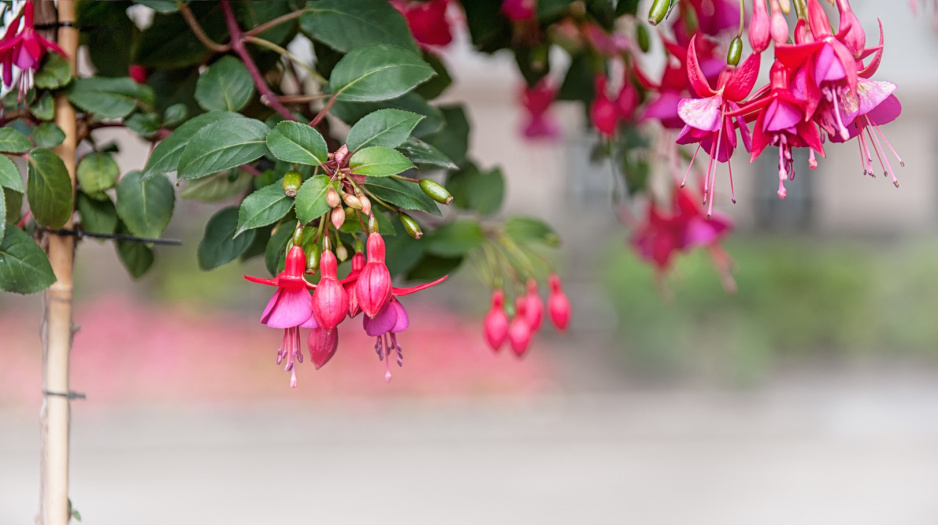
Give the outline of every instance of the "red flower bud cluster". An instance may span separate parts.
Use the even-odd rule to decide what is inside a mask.
[[[544,312],[544,304],[538,292],[537,282],[532,279],[527,282],[526,293],[516,298],[514,319],[509,319],[504,303],[505,299],[504,293],[500,288],[492,291],[491,306],[483,321],[483,336],[493,352],[498,352],[507,340],[513,352],[520,358],[527,352],[533,335],[541,328]],[[548,314],[555,327],[562,332],[566,330],[570,317],[570,303],[562,288],[560,278],[555,274],[551,274],[548,280],[550,289],[547,306]]]

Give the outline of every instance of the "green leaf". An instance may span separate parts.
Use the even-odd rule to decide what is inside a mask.
[[[2,192],[4,195],[5,205],[6,209],[5,222],[14,224],[18,222],[20,218],[22,209],[23,193],[7,188],[2,188]]]
[[[419,51],[409,29],[405,18],[387,2],[370,0],[320,0],[309,5],[307,12],[300,17],[300,28],[310,38],[324,43],[332,48],[341,52],[348,52],[358,47],[374,44],[390,44],[415,53]]]
[[[425,250],[430,253],[445,257],[452,257],[464,255],[473,249],[482,245],[485,241],[485,235],[478,222],[468,219],[461,219],[440,227],[424,237],[421,242],[425,243]]]
[[[95,196],[106,190],[114,187],[116,179],[119,174],[119,168],[116,162],[109,154],[101,153],[91,153],[82,158],[77,168],[77,178],[81,188],[81,191],[90,196]]]
[[[266,138],[267,145],[274,157],[286,162],[303,164],[315,166],[326,162],[328,153],[326,142],[318,131],[307,125],[291,121],[281,121],[269,133]]]
[[[438,97],[451,85],[453,80],[440,57],[430,52],[424,52],[423,58],[435,71],[436,75],[429,81],[416,88],[415,92],[422,97],[428,100],[434,99]]]
[[[50,287],[56,280],[53,271],[47,257],[44,252],[28,234],[15,227],[9,227],[0,244],[0,290],[23,294],[35,293]]]
[[[439,216],[443,215],[438,208],[437,203],[427,196],[417,184],[390,177],[374,178],[369,176],[365,182],[366,188],[377,197],[384,201],[404,209],[424,211]]]
[[[515,216],[506,220],[505,225],[505,232],[514,242],[523,243],[539,242],[551,246],[555,246],[559,245],[559,238],[552,228],[539,219],[531,217],[519,216]]]
[[[134,3],[143,5],[161,13],[172,13],[178,11],[178,5],[175,1],[167,0],[134,0]]]
[[[265,250],[265,265],[268,271],[271,275],[275,275],[284,269],[287,243],[291,240],[297,225],[297,221],[288,221],[278,227],[276,231],[270,237]]]
[[[8,158],[6,156],[0,155],[0,187],[8,188],[23,194],[24,190],[22,179],[19,170],[13,162]]]
[[[297,218],[304,224],[312,221],[331,209],[326,200],[326,193],[331,186],[331,180],[328,176],[322,175],[316,175],[306,180],[298,191],[295,200]]]
[[[375,146],[359,150],[350,158],[349,165],[353,174],[364,175],[374,177],[387,177],[414,168],[413,164],[401,153],[391,148],[382,146]]]
[[[293,199],[285,195],[281,182],[276,182],[254,192],[246,198],[241,205],[237,227],[236,236],[249,229],[256,228],[274,223],[284,217],[294,205]]]
[[[44,122],[35,128],[32,134],[33,140],[38,147],[52,148],[62,143],[65,139],[65,133],[54,122]]]
[[[377,101],[395,98],[408,92],[434,75],[434,70],[416,55],[403,49],[387,45],[374,45],[354,49],[341,59],[335,67],[330,78],[329,87],[339,100],[352,101]]]
[[[39,71],[37,71],[34,77],[34,84],[37,88],[50,89],[56,89],[65,86],[72,78],[72,73],[70,65],[67,59],[55,52],[52,52],[47,54],[43,64]]]
[[[125,117],[135,110],[139,102],[150,106],[154,105],[155,99],[153,91],[149,86],[136,84],[130,77],[115,78],[97,77],[76,78],[67,92],[68,99],[78,107],[83,110],[103,118],[116,119]]]
[[[144,181],[140,171],[131,171],[124,175],[117,184],[117,213],[130,232],[139,237],[146,238],[159,238],[169,223],[173,212],[175,197],[173,185],[166,177],[155,177]]]
[[[350,129],[346,141],[348,148],[353,151],[368,146],[376,146],[397,147],[410,137],[411,132],[424,117],[415,113],[393,109],[384,109],[373,112],[361,119]]]
[[[331,113],[349,125],[353,125],[366,116],[378,110],[385,109],[397,109],[414,113],[424,116],[411,133],[415,137],[424,138],[440,131],[444,125],[443,113],[437,108],[431,105],[419,95],[413,92],[409,92],[400,97],[388,100],[375,102],[338,102],[333,106]]]
[[[83,231],[91,233],[108,234],[112,234],[116,231],[118,220],[117,211],[113,203],[106,194],[102,200],[92,199],[80,192],[77,197],[77,206],[80,218],[80,223]]]
[[[147,179],[155,175],[173,172],[177,170],[180,159],[185,148],[194,136],[203,128],[209,124],[220,120],[244,117],[240,114],[228,112],[212,112],[194,117],[174,131],[165,139],[158,144],[150,156],[144,170],[144,178]]]
[[[172,127],[177,125],[184,121],[188,114],[188,109],[186,105],[182,103],[175,103],[166,108],[163,117],[164,125]]]
[[[461,164],[465,161],[469,145],[470,125],[463,106],[459,105],[441,107],[445,122],[445,127],[438,133],[424,140],[438,149],[445,155],[456,163]]]
[[[448,170],[457,169],[458,167],[455,163],[435,147],[428,144],[416,138],[412,137],[396,148],[403,153],[414,163],[435,166]]]
[[[132,277],[136,279],[144,275],[153,265],[155,258],[154,254],[151,248],[142,243],[136,242],[117,242],[116,247],[120,259]],[[123,223],[119,222],[117,230],[118,234],[132,234]]]
[[[186,182],[180,194],[180,198],[205,202],[215,202],[222,201],[243,193],[251,187],[254,177],[250,174],[238,168],[230,170],[199,179]]]
[[[6,217],[7,214],[6,209],[5,196],[5,192],[0,191],[0,217]],[[3,239],[6,228],[6,220],[0,222],[0,242]]]
[[[200,106],[207,111],[238,111],[245,107],[255,93],[254,84],[247,69],[239,59],[229,55],[223,57],[211,65],[199,78],[196,85],[195,97]]]
[[[132,63],[147,67],[162,69],[182,68],[199,64],[207,60],[213,53],[198,40],[185,20],[179,13],[166,14],[158,13],[152,18],[152,24],[140,34],[135,43]],[[207,36],[216,42],[225,41],[227,34],[226,24],[218,2],[189,2],[189,6]]]
[[[54,99],[51,93],[46,92],[30,107],[30,110],[36,118],[42,121],[48,121],[54,119]]]
[[[454,197],[453,205],[461,209],[474,211],[483,217],[497,212],[503,202],[505,187],[504,178],[499,168],[495,168],[482,172],[474,165],[470,164],[461,170],[450,174],[446,182],[446,186]]]
[[[246,118],[236,118],[212,122],[196,133],[185,147],[180,159],[177,177],[181,180],[198,178],[254,161],[267,153],[266,136],[269,130],[266,124],[257,120]]]
[[[207,271],[229,263],[244,253],[253,243],[256,232],[252,230],[243,235],[236,236],[239,212],[237,207],[233,206],[222,209],[210,218],[206,225],[204,236],[198,247],[197,257],[200,269]]]
[[[9,153],[22,153],[32,148],[32,146],[27,137],[22,133],[11,127],[2,127],[0,130],[0,152]]]
[[[154,137],[161,127],[161,120],[159,115],[155,113],[146,113],[136,112],[124,120],[125,125],[140,136],[147,139]]]
[[[31,152],[28,162],[27,185],[27,199],[34,218],[40,225],[53,229],[61,228],[71,217],[74,205],[71,180],[64,164],[60,157],[50,150],[42,148],[37,148]]]

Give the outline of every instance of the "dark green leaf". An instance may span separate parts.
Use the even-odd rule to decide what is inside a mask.
[[[439,256],[448,257],[461,256],[482,245],[485,241],[485,236],[481,227],[475,220],[461,219],[440,227],[425,236],[421,241],[425,246],[425,251]]]
[[[404,209],[424,211],[438,216],[442,215],[438,208],[437,203],[428,197],[417,184],[390,177],[373,178],[369,176],[365,182],[366,188],[380,199]]]
[[[328,188],[332,187],[330,178],[324,175],[317,175],[306,180],[300,188],[295,198],[297,216],[301,223],[307,224],[331,209],[326,200],[326,195]]]
[[[94,196],[104,191],[114,187],[116,179],[119,174],[119,168],[117,164],[109,154],[101,153],[91,153],[82,158],[77,168],[77,174],[78,182],[82,191],[90,196]]]
[[[416,53],[418,49],[403,16],[387,2],[373,0],[322,0],[310,4],[308,10],[300,19],[300,28],[309,37],[324,43],[341,52],[348,52],[357,47],[375,44],[390,44]]]
[[[457,164],[462,164],[466,157],[469,145],[469,138],[470,126],[464,108],[460,105],[441,107],[445,120],[445,126],[443,130],[431,137],[427,137],[425,141],[435,147]]]
[[[5,222],[15,224],[19,221],[22,209],[23,193],[7,188],[1,188],[4,196],[6,211]]]
[[[361,119],[350,129],[346,141],[348,148],[353,151],[366,146],[376,146],[397,147],[410,137],[411,132],[424,117],[415,113],[393,109],[384,109],[373,112]]]
[[[224,119],[243,118],[240,114],[228,112],[212,112],[194,117],[182,125],[156,146],[149,158],[144,170],[144,178],[149,178],[155,175],[173,172],[177,170],[183,151],[193,137],[204,127],[211,123]]]
[[[160,13],[173,13],[178,11],[178,5],[175,1],[167,0],[134,0],[134,3],[146,6]]]
[[[637,15],[637,12],[639,4],[639,0],[618,0],[616,6],[615,12],[615,16],[618,17],[626,14]]]
[[[9,153],[22,153],[30,149],[32,146],[27,137],[22,133],[11,127],[2,127],[0,130],[0,152]]]
[[[295,0],[266,0],[259,2],[237,2],[233,4],[238,18],[242,23],[242,27],[252,28],[291,12],[303,6],[303,2]],[[294,19],[281,23],[255,36],[265,40],[286,46],[289,40],[295,37],[297,23]]]
[[[131,61],[131,56],[139,30],[129,17],[127,11],[130,4],[126,2],[111,1],[105,2],[76,2],[77,18],[77,26],[81,33],[81,43],[88,53],[88,57],[93,65],[97,76],[118,77],[127,75]]]
[[[537,4],[537,17],[541,20],[549,20],[564,14],[574,2],[574,0],[540,0]]]
[[[155,103],[153,90],[148,86],[136,84],[130,77],[115,78],[95,77],[76,78],[67,91],[68,99],[79,108],[100,117],[114,119],[126,117],[137,107],[138,102],[151,106]]]
[[[173,185],[166,177],[154,177],[144,181],[140,171],[131,171],[124,175],[117,184],[117,213],[130,232],[139,237],[148,238],[158,238],[169,224],[173,212],[175,197]]]
[[[282,184],[279,182],[269,185],[251,194],[242,202],[237,227],[236,236],[249,229],[256,228],[274,223],[282,218],[290,211],[294,204],[293,199],[285,195]]]
[[[160,68],[179,68],[196,65],[204,62],[212,53],[195,36],[183,17],[177,13],[167,14],[157,13],[149,27],[142,32],[135,48],[133,63],[142,66]],[[224,41],[227,31],[224,18],[217,2],[190,2],[189,6],[207,36],[217,42]]]
[[[307,125],[291,121],[282,121],[273,128],[266,137],[267,145],[274,157],[286,162],[313,165],[321,164],[327,161],[328,150],[325,140],[318,131]]]
[[[423,58],[434,70],[436,74],[432,79],[426,82],[415,89],[416,93],[425,99],[430,100],[437,98],[452,84],[452,79],[441,58],[432,52],[424,52]]]
[[[146,139],[154,137],[161,127],[161,120],[159,115],[155,113],[145,113],[137,112],[125,119],[124,124],[130,129],[142,137]]]
[[[385,177],[398,174],[415,166],[401,153],[391,148],[382,146],[374,146],[359,150],[350,158],[349,165],[353,174],[364,175],[372,177]]]
[[[412,137],[396,149],[403,153],[413,162],[418,165],[422,164],[440,167],[449,170],[458,168],[458,166],[449,158],[436,148],[416,138]]]
[[[468,27],[472,42],[476,48],[485,53],[491,53],[499,49],[510,46],[513,33],[512,24],[501,12],[502,0],[470,0],[472,1],[461,2],[465,12]]]
[[[523,243],[539,242],[551,246],[555,246],[559,245],[559,238],[552,228],[539,219],[531,217],[515,216],[506,220],[505,225],[505,233],[516,242]]]
[[[194,179],[254,161],[267,153],[266,136],[269,129],[264,123],[257,120],[245,118],[235,118],[210,123],[195,134],[185,147],[180,159],[177,177],[181,180]]]
[[[116,247],[119,258],[134,279],[140,278],[152,267],[155,258],[152,249],[143,243],[135,242],[117,242]],[[123,223],[119,222],[117,232],[120,234],[131,234]]]
[[[180,198],[205,202],[216,202],[231,198],[246,191],[252,184],[254,176],[238,168],[230,170],[199,179],[186,182],[180,194]]]
[[[40,225],[53,229],[61,228],[67,221],[71,217],[74,205],[71,180],[64,164],[60,157],[50,150],[42,148],[37,148],[31,152],[28,162],[27,185],[27,199],[34,218]]]
[[[291,239],[296,228],[297,221],[289,221],[280,225],[274,233],[270,237],[265,250],[265,265],[268,271],[271,275],[275,275],[284,269],[286,252],[286,246]]]
[[[65,86],[72,79],[72,73],[70,65],[67,59],[56,52],[48,53],[40,70],[35,73],[34,80],[34,84],[37,88],[50,89],[56,89]]]
[[[8,158],[6,156],[0,155],[0,187],[7,188],[22,193],[24,192],[24,190],[21,176],[19,171],[15,164]]]
[[[251,245],[240,257],[240,261],[243,262],[255,257],[265,254],[267,245],[270,239],[271,233],[273,226],[268,226],[252,230],[254,233],[254,239]]]
[[[239,111],[246,105],[254,95],[255,89],[253,82],[247,69],[240,60],[232,56],[224,56],[210,66],[199,78],[196,85],[195,97],[201,107],[208,111]]]
[[[175,103],[166,108],[163,117],[163,125],[171,127],[176,126],[185,120],[188,114],[188,109],[186,105],[182,103]]]
[[[44,93],[29,109],[36,118],[42,121],[48,121],[54,119],[54,99],[51,93]]]
[[[415,54],[393,46],[385,45],[374,45],[354,49],[341,59],[334,69],[329,84],[330,90],[338,96],[338,100],[353,101],[377,101],[395,98],[408,92],[434,75],[434,70]]]
[[[47,257],[44,252],[29,235],[17,228],[12,226],[7,229],[0,247],[0,289],[11,292],[22,294],[36,293],[49,287],[56,281],[53,271]]]
[[[443,257],[425,253],[407,272],[406,279],[409,281],[430,281],[438,279],[456,270],[463,261],[463,257],[459,256],[455,257]]]
[[[65,133],[55,123],[49,122],[45,122],[34,128],[32,135],[33,140],[38,147],[51,148],[57,146],[63,142],[65,138]]]
[[[444,124],[443,114],[439,109],[430,105],[419,95],[413,92],[409,92],[402,96],[394,99],[377,102],[337,102],[332,109],[332,114],[348,124],[353,125],[361,119],[377,110],[384,109],[397,109],[414,113],[424,116],[425,118],[421,120],[411,133],[414,137],[423,138],[436,133],[441,130]]]
[[[446,182],[446,186],[454,197],[453,204],[460,209],[471,210],[483,216],[489,215],[497,212],[501,205],[504,195],[505,183],[500,169],[494,168],[487,171],[481,171],[474,165],[470,164],[457,172],[451,173]]]
[[[244,235],[234,236],[237,228],[239,211],[237,207],[229,207],[221,210],[211,217],[206,226],[204,236],[198,247],[197,255],[199,267],[205,271],[211,270],[232,261],[244,253],[252,244],[256,233],[253,229]]]
[[[77,206],[80,218],[81,229],[86,232],[104,234],[113,234],[116,230],[118,219],[116,208],[108,196],[105,194],[103,200],[94,200],[83,194],[79,193],[77,197]]]

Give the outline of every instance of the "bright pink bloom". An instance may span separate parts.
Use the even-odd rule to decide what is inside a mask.
[[[512,349],[517,356],[522,357],[528,350],[533,333],[526,314],[526,301],[524,297],[516,299],[516,311],[515,316],[510,324],[508,332],[508,338]]]
[[[311,360],[317,370],[323,366],[333,357],[336,352],[338,343],[338,330],[327,331],[319,327],[314,327],[310,332],[307,342]]]
[[[373,318],[381,312],[391,299],[392,290],[390,274],[385,263],[385,244],[380,234],[375,232],[369,235],[367,242],[367,261],[361,272],[357,277],[355,294],[360,308],[365,312],[366,316]]]
[[[767,49],[771,39],[769,14],[766,7],[765,0],[753,0],[753,13],[750,20],[748,31],[749,41],[754,53],[759,54]]]
[[[548,309],[549,315],[554,325],[560,332],[564,332],[568,325],[571,314],[571,309],[569,300],[562,289],[562,284],[560,278],[555,274],[550,274],[549,281],[550,292],[548,298]]]
[[[0,61],[3,65],[3,83],[8,86],[12,84],[12,66],[14,65],[23,70],[38,70],[42,58],[50,50],[63,56],[67,56],[63,50],[55,43],[44,38],[37,33],[34,27],[34,6],[32,0],[25,2],[21,12],[9,24],[4,35],[0,40]]]
[[[595,97],[592,103],[590,111],[591,120],[595,128],[603,135],[610,138],[614,136],[616,131],[619,116],[617,105],[608,97],[606,92],[607,80],[604,75],[598,75],[595,80]]]
[[[537,0],[502,0],[501,11],[508,19],[515,21],[521,21],[533,18],[536,14],[537,4]]]
[[[773,40],[776,45],[784,45],[788,42],[790,30],[785,17],[781,10],[778,0],[771,0],[771,7],[772,13],[771,18],[770,33]]]
[[[522,130],[523,136],[530,139],[536,139],[540,138],[555,139],[560,138],[560,126],[549,110],[557,95],[557,89],[546,76],[533,86],[526,86],[521,93],[520,101],[527,114]]]
[[[508,332],[509,320],[503,308],[504,294],[499,288],[493,291],[491,299],[491,308],[484,318],[483,325],[483,334],[488,344],[493,351],[497,352],[508,338]]]
[[[394,0],[390,3],[404,15],[414,39],[422,46],[448,46],[452,41],[452,35],[449,22],[446,16],[449,0],[431,0],[423,2],[417,2],[405,0]]]
[[[543,313],[543,303],[537,288],[537,282],[533,279],[529,279],[527,283],[527,293],[523,299],[526,303],[525,310],[525,318],[530,326],[532,332],[536,332],[540,327],[542,323]]]
[[[331,250],[324,250],[320,259],[320,268],[321,278],[312,296],[312,312],[319,326],[327,332],[333,331],[340,322],[349,314],[349,302],[348,295],[343,286],[337,279],[337,259]]]
[[[632,83],[629,77],[628,70],[624,75],[622,87],[615,101],[618,112],[618,117],[625,121],[632,121],[635,111],[640,102],[639,98],[639,94]]]
[[[342,281],[349,298],[349,309],[348,314],[350,318],[354,318],[361,313],[361,309],[358,303],[356,290],[357,278],[366,264],[365,256],[360,252],[356,252],[351,259],[351,271],[346,279]]]
[[[140,84],[145,84],[149,75],[149,71],[147,67],[131,64],[128,73],[135,83]]]

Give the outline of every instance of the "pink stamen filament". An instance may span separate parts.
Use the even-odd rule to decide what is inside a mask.
[[[680,186],[682,188],[684,188],[687,178],[690,172],[693,167],[696,157],[701,148],[701,146],[698,142],[698,146],[695,150],[691,160],[686,171],[683,179]]]
[[[839,107],[838,98],[835,92],[832,96],[832,100],[834,107],[834,111],[835,118],[839,128],[839,132],[843,140],[847,140],[849,137],[849,133],[843,123]]]
[[[787,195],[787,192],[784,186],[784,182],[787,177],[787,171],[785,170],[784,159],[784,150],[786,142],[784,136],[780,134],[777,137],[779,152],[779,163],[778,167],[779,187],[777,193],[780,198],[784,200]]]
[[[731,188],[731,199],[733,204],[736,204],[734,185],[731,165],[731,161],[728,159],[726,164],[728,168],[729,174],[729,180]]]
[[[889,175],[890,175],[894,185],[898,188],[899,183],[894,173],[890,163],[880,142],[877,135],[867,128],[867,131],[875,142],[874,152],[876,150],[877,158],[884,167]],[[880,156],[880,150],[882,150],[882,156]]]
[[[893,148],[885,135],[881,130],[879,125],[871,123],[870,121],[870,125],[882,136],[883,140],[893,154],[899,161],[901,167],[905,167],[905,164],[894,148]],[[868,117],[867,120],[869,122]]]

